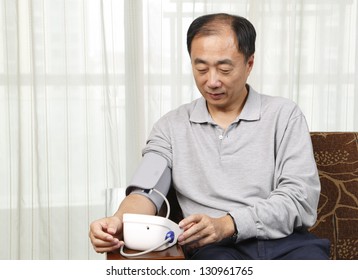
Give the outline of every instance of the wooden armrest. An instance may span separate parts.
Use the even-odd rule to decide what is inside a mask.
[[[108,252],[107,255],[107,260],[128,260],[132,259],[149,260],[181,260],[185,259],[183,251],[180,245],[177,244],[165,250],[161,251],[157,251],[151,252],[140,256],[132,257],[128,257],[130,258],[125,257],[120,254],[119,250],[114,252]],[[138,251],[126,249],[125,252],[128,253],[134,253],[138,252]]]

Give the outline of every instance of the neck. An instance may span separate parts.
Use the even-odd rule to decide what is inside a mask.
[[[246,101],[248,95],[248,91],[246,89],[245,92],[240,96],[241,98],[236,102],[230,106],[228,107],[219,107],[206,105],[208,106],[208,110],[212,118],[218,125],[224,129],[226,129],[240,114],[241,113]]]

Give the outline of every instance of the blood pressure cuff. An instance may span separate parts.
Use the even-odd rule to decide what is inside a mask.
[[[141,194],[147,197],[154,203],[156,207],[158,212],[164,200],[160,195],[150,190],[155,189],[157,190],[166,196],[169,190],[171,183],[171,171],[167,164],[167,160],[163,157],[155,153],[148,153],[144,155],[140,164],[135,172],[133,177],[130,183],[126,189],[126,195],[133,193]]]

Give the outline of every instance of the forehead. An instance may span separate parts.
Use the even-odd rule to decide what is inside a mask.
[[[209,35],[200,35],[193,38],[191,49],[191,58],[193,62],[204,61],[217,61],[232,60],[237,59],[244,56],[238,49],[237,40],[235,33],[229,28],[226,29],[220,30],[220,32],[213,33]]]

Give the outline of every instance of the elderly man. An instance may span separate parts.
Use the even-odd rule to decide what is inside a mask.
[[[184,230],[177,240],[185,250],[187,259],[327,259],[329,255],[329,241],[318,239],[306,230],[315,223],[320,186],[317,170],[313,156],[311,140],[305,118],[297,105],[287,99],[260,94],[246,83],[254,64],[256,30],[251,23],[242,17],[225,14],[211,14],[194,19],[187,33],[187,47],[191,59],[194,78],[202,97],[188,104],[183,105],[162,117],[154,126],[143,152],[143,161],[127,190],[128,194],[113,217],[104,218],[93,222],[90,227],[90,238],[97,253],[111,251],[123,246],[122,235],[122,213],[138,213],[155,215],[164,200],[157,194],[146,189],[154,187],[165,195],[171,187],[175,189],[184,218],[178,225]],[[160,172],[146,174],[145,170],[154,165],[160,166]],[[153,186],[148,186],[149,182],[158,182]]]

